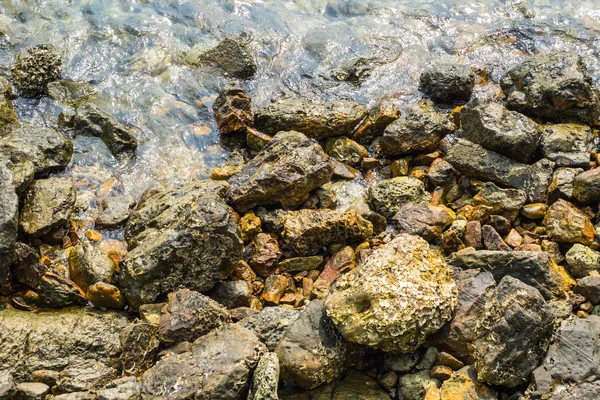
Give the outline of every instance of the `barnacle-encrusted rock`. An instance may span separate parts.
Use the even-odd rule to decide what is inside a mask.
[[[428,335],[436,331],[451,318],[457,301],[457,289],[444,260],[439,254],[430,250],[429,245],[421,237],[405,234],[400,234],[390,242],[375,251],[361,264],[354,270],[342,275],[334,284],[326,300],[327,313],[345,338],[352,342],[363,344],[388,352],[405,353],[413,351],[422,344]]]
[[[405,203],[416,203],[429,202],[431,196],[425,189],[423,182],[413,177],[397,177],[388,180],[384,180],[369,188],[369,200],[374,209],[388,219],[392,219]]]
[[[62,60],[55,52],[53,46],[45,44],[35,46],[29,47],[21,51],[17,56],[15,62],[11,68],[12,80],[19,91],[19,94],[24,97],[35,97],[41,95],[45,92],[47,84],[60,78]]]

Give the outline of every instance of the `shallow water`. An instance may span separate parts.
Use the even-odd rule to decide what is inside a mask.
[[[600,1],[561,1],[551,0],[507,1],[346,0],[246,1],[216,0],[177,1],[163,0],[122,1],[106,0],[85,1],[75,0],[0,0],[0,74],[8,76],[8,69],[15,54],[24,47],[49,41],[58,48],[64,59],[63,78],[91,83],[100,104],[120,120],[140,127],[140,147],[134,159],[115,159],[100,140],[92,138],[75,138],[76,153],[66,174],[76,176],[80,186],[102,189],[113,185],[136,196],[150,186],[172,186],[208,176],[212,168],[222,165],[230,153],[221,144],[210,106],[227,78],[213,71],[188,67],[185,63],[187,52],[211,48],[226,36],[240,37],[249,43],[258,64],[257,75],[244,83],[256,107],[287,94],[323,98],[349,98],[370,105],[381,99],[392,99],[400,105],[417,101],[420,97],[417,87],[419,74],[429,63],[442,59],[459,61],[478,69],[489,79],[476,90],[494,96],[497,92],[494,84],[505,71],[531,54],[554,49],[574,50],[585,58],[596,84],[600,78]],[[55,126],[57,114],[68,106],[46,98],[36,100],[17,100],[20,118]],[[361,84],[335,80],[336,72],[359,58],[366,59],[367,71]]]

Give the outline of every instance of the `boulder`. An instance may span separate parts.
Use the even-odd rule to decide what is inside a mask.
[[[565,255],[568,270],[575,278],[582,278],[588,276],[590,272],[600,270],[600,252],[593,250],[586,246],[576,243],[569,250]]]
[[[151,324],[143,321],[139,322],[136,321],[125,327],[119,334],[122,351],[120,357],[120,366],[123,375],[139,376],[153,365],[159,349],[160,342],[157,336],[157,328]]]
[[[505,106],[499,103],[491,103],[473,102],[466,105],[460,112],[460,117],[462,130],[460,136],[472,142],[519,162],[528,163],[531,159],[537,147],[541,132],[537,123],[520,113],[508,110]]]
[[[314,281],[312,291],[312,297],[320,299],[324,299],[329,291],[331,285],[341,274],[346,272],[355,268],[356,264],[356,255],[352,247],[347,246],[334,253],[332,256],[326,263],[321,272],[318,278]]]
[[[226,308],[231,309],[242,307],[249,307],[253,293],[252,290],[252,285],[248,282],[244,280],[239,280],[235,281],[220,282],[212,289],[208,292],[208,296]]]
[[[301,313],[297,310],[280,307],[265,307],[259,312],[249,316],[239,321],[238,324],[245,328],[254,332],[262,343],[264,343],[269,351],[274,351],[279,342],[283,336],[286,328],[295,322]]]
[[[544,220],[544,224],[546,227],[546,231],[550,239],[562,243],[580,243],[587,246],[591,244],[594,240],[594,228],[588,216],[569,202],[561,199],[554,203],[549,207]]]
[[[345,244],[360,241],[370,237],[373,233],[373,227],[371,223],[360,216],[353,210],[342,212],[326,209],[319,209],[315,210],[303,209],[289,214],[283,221],[283,239],[301,256],[312,256],[325,246],[335,243]]]
[[[9,280],[10,270],[10,266],[13,260],[13,255],[18,229],[19,200],[14,188],[10,163],[0,157],[0,287]]]
[[[248,262],[253,271],[257,274],[263,277],[267,277],[275,272],[277,263],[282,254],[279,246],[278,237],[274,234],[258,233],[255,237],[252,243],[252,255]]]
[[[455,220],[455,213],[450,209],[444,206],[434,206],[427,203],[408,203],[403,205],[399,212],[394,216],[393,220],[397,228],[399,233],[406,233],[420,236],[426,240],[430,241],[441,236],[443,230]]]
[[[120,269],[120,282],[119,286],[131,305],[137,307],[142,304],[152,302],[160,295],[182,286],[199,291],[209,290],[219,281],[227,276],[236,262],[242,257],[243,245],[238,228],[233,218],[233,212],[220,197],[226,189],[226,184],[213,181],[198,181],[177,189],[159,191],[144,200],[132,214],[126,226],[125,236],[128,243],[129,251]]]
[[[323,139],[328,137],[349,135],[357,125],[368,113],[367,108],[355,102],[346,99],[330,100],[332,101],[298,98],[285,98],[255,111],[255,127],[266,134],[273,135],[281,131],[295,131],[300,132],[311,138]]]
[[[279,360],[276,354],[269,352],[262,356],[258,363],[253,375],[251,388],[247,400],[280,400],[277,393],[280,371],[279,364]]]
[[[21,96],[33,98],[44,94],[49,83],[60,78],[62,66],[62,60],[52,45],[46,44],[42,44],[25,48],[17,55],[11,69],[11,73],[12,81],[18,90]]]
[[[548,204],[553,203],[559,199],[570,200],[573,198],[573,186],[574,178],[584,170],[580,168],[568,168],[560,167],[555,170],[553,174],[552,179],[548,188]]]
[[[241,399],[248,389],[248,382],[254,369],[262,356],[266,352],[266,348],[253,333],[236,324],[231,324],[219,331],[210,333],[196,340],[192,346],[192,351],[171,355],[159,361],[150,369],[143,374],[141,381],[141,394],[143,399],[167,398],[172,400],[193,398],[204,399]]]
[[[595,168],[576,175],[573,180],[573,195],[580,203],[587,204],[596,203],[600,202],[600,168]]]
[[[449,185],[453,183],[454,177],[454,170],[451,164],[441,158],[436,158],[431,164],[428,171],[427,176],[429,181],[433,186],[438,187],[444,187]]]
[[[64,369],[59,373],[57,383],[57,390],[61,392],[75,392],[90,391],[96,389],[100,389],[112,380],[116,378],[117,372],[114,368],[109,367],[95,360],[85,360],[80,363],[70,366]]]
[[[239,39],[229,38],[224,38],[217,46],[198,55],[197,59],[188,53],[188,58],[194,66],[206,65],[215,67],[223,71],[226,76],[242,79],[249,79],[257,72],[257,65],[246,43]]]
[[[431,196],[425,189],[423,182],[413,177],[398,177],[390,179],[384,180],[374,185],[369,188],[369,201],[374,210],[391,220],[398,212],[403,205],[409,203],[426,203],[430,201]]]
[[[339,277],[332,287],[326,301],[327,314],[344,337],[349,341],[362,344],[388,352],[403,353],[411,352],[424,342],[427,336],[441,328],[443,324],[451,319],[457,300],[457,289],[444,260],[439,254],[431,250],[426,241],[416,236],[405,234],[400,234],[390,242],[375,250],[355,269]]]
[[[239,81],[234,80],[227,83],[223,88],[214,102],[212,107],[219,131],[223,135],[235,133],[242,133],[246,132],[247,128],[253,125],[254,119],[251,108],[251,100],[241,85]]]
[[[590,158],[589,150],[591,150],[593,137],[591,130],[588,126],[576,124],[557,124],[544,126],[542,135],[540,139],[539,148],[542,155],[547,158],[555,162],[557,166],[574,167],[585,167],[589,164]]]
[[[510,108],[528,114],[554,121],[578,121],[593,125],[597,123],[599,109],[598,98],[592,86],[592,79],[581,57],[574,53],[552,51],[534,56],[510,70],[502,78],[500,84]]]
[[[453,64],[443,64],[439,63],[433,65],[420,75],[419,89],[438,103],[449,104],[468,102],[472,93],[475,81],[475,75],[471,69],[465,65]]]
[[[308,198],[310,192],[328,182],[333,175],[333,169],[322,149],[316,141],[309,139],[302,133],[292,131],[281,132],[274,136],[258,155],[229,180],[231,186],[226,194],[226,199],[237,211],[244,212],[258,205],[280,204],[285,208],[298,206]]]

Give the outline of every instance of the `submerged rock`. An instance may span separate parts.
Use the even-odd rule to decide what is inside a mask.
[[[130,304],[136,307],[145,303],[150,303],[160,295],[182,286],[199,291],[209,290],[216,283],[228,275],[234,264],[242,258],[243,246],[238,227],[233,219],[232,211],[220,197],[226,189],[226,184],[213,181],[199,181],[177,189],[160,191],[144,200],[128,221],[125,234],[128,242],[129,250],[120,271],[120,287]]]
[[[135,204],[135,199],[130,195],[122,195],[120,196],[108,197],[101,200],[100,204],[101,206],[101,212],[96,221],[96,228],[107,229],[116,228],[125,222],[129,218],[130,210]]]
[[[343,99],[331,101],[296,98],[287,98],[266,106],[255,113],[255,127],[268,135],[273,135],[281,131],[295,131],[300,132],[311,138],[323,139],[328,137],[349,135],[360,121],[369,113],[366,107],[354,102]]]
[[[12,100],[16,97],[13,92],[9,82],[0,76],[0,137],[10,132],[14,128],[20,126],[20,123],[12,103]]]
[[[14,249],[17,237],[18,225],[19,200],[14,189],[11,169],[11,165],[0,157],[0,288],[8,280],[10,272],[9,268],[12,262]]]
[[[397,177],[388,180],[384,180],[374,185],[369,188],[369,201],[375,210],[387,218],[391,220],[406,203],[428,203],[432,196],[426,191],[423,182],[415,178],[409,177]]]
[[[199,55],[197,60],[191,60],[193,65],[197,66],[202,65],[207,65],[216,67],[222,70],[227,75],[235,78],[244,79],[249,79],[257,72],[257,65],[253,58],[246,43],[238,39],[230,38],[225,38],[215,47]]]
[[[428,335],[440,329],[444,323],[451,319],[457,300],[457,289],[444,260],[440,255],[429,249],[429,244],[419,237],[401,233],[395,239],[376,250],[352,271],[341,276],[334,284],[326,300],[327,314],[347,340],[380,349],[386,352],[405,353],[415,351],[417,347],[423,343]]]
[[[244,133],[248,127],[252,126],[254,119],[251,108],[251,100],[246,93],[239,81],[229,81],[223,88],[214,102],[212,107],[220,134]]]
[[[291,207],[298,206],[308,198],[310,192],[328,182],[333,174],[333,169],[322,149],[316,141],[309,139],[302,133],[292,131],[281,132],[274,136],[258,155],[237,174],[230,178],[229,182],[231,186],[225,195],[228,202],[240,212],[244,212],[258,205],[280,204],[284,207]]]
[[[48,44],[42,44],[26,48],[18,54],[11,68],[12,81],[19,91],[19,94],[24,97],[36,97],[45,93],[47,84],[60,78],[62,66],[62,59],[57,54],[53,46]]]
[[[435,102],[447,104],[460,103],[466,102],[470,99],[473,89],[475,81],[475,75],[471,69],[465,65],[451,64],[435,64],[420,75],[419,89],[432,98]]]

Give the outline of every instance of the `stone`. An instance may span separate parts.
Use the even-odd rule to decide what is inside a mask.
[[[249,282],[242,280],[236,281],[228,281],[219,283],[207,293],[211,298],[228,309],[232,309],[240,307],[249,307],[252,294],[252,289]]]
[[[545,215],[547,211],[547,205],[542,203],[534,203],[528,204],[523,206],[520,213],[525,217],[531,219],[542,219]]]
[[[106,145],[115,156],[125,153],[134,153],[138,146],[138,142],[135,136],[134,128],[125,125],[116,121],[115,118],[91,103],[86,104],[77,108],[77,112],[74,119],[74,130],[77,135],[83,135],[99,137]]]
[[[238,399],[248,391],[248,382],[254,369],[262,356],[266,352],[266,348],[252,332],[236,324],[230,324],[220,331],[210,333],[200,338],[193,343],[191,352],[186,352],[169,356],[159,361],[151,368],[143,374],[141,381],[141,392],[142,398],[160,398],[181,399],[192,398],[199,396],[208,399]]]
[[[18,229],[19,200],[14,188],[11,167],[8,162],[0,157],[0,287],[4,283],[8,281],[10,273],[10,266],[13,260],[15,245],[17,237]]]
[[[58,79],[47,84],[46,89],[46,93],[48,97],[58,102],[75,108],[84,103],[96,99],[97,91],[92,84],[88,82],[74,81],[66,79]],[[74,110],[70,108],[63,108],[63,110],[59,116],[59,128],[61,123],[61,114],[63,118],[63,122],[73,122],[68,119],[74,115]],[[72,123],[67,126],[72,127]]]
[[[482,184],[478,193],[473,198],[473,205],[481,205],[486,206],[485,212],[492,215],[500,215],[512,221],[518,216],[520,211],[527,201],[527,195],[523,190],[513,189],[502,189],[490,182]]]
[[[334,137],[327,139],[325,149],[328,155],[345,164],[352,166],[357,166],[361,164],[362,159],[368,156],[368,152],[365,147],[350,139],[344,136],[340,136],[338,137]]]
[[[106,385],[110,381],[116,378],[117,371],[114,369],[94,360],[87,360],[78,364],[70,366],[62,370],[59,374],[57,382],[57,389],[61,392],[72,392],[89,391],[94,389],[98,389]]]
[[[259,312],[240,320],[238,324],[254,332],[262,343],[264,343],[269,351],[274,351],[284,334],[286,329],[298,319],[300,312],[296,310],[280,307],[265,307]]]
[[[355,399],[368,400],[391,400],[391,398],[377,383],[374,379],[353,369],[348,371],[345,377],[334,389],[332,399],[339,400],[351,400]]]
[[[48,233],[54,228],[66,226],[73,211],[76,199],[76,193],[75,188],[71,179],[63,178],[50,178],[35,181],[27,193],[25,198],[25,202],[20,214],[19,225],[25,233],[35,237],[39,237]]]
[[[211,49],[202,53],[195,59],[191,59],[190,55],[187,55],[193,66],[207,65],[215,67],[223,71],[226,76],[242,79],[249,79],[257,72],[257,65],[246,43],[240,39],[228,38],[224,38],[218,45]]]
[[[475,75],[471,69],[467,66],[458,64],[445,64],[439,63],[431,66],[424,72],[420,75],[419,89],[438,103],[447,104],[463,103],[468,101],[471,96],[475,81]]]
[[[553,203],[559,199],[570,200],[573,198],[573,184],[575,176],[584,171],[580,168],[565,168],[561,167],[556,169],[553,174],[552,179],[548,188],[548,204]]]
[[[122,309],[125,305],[125,299],[117,286],[103,282],[98,282],[89,286],[87,290],[87,298],[95,307],[99,307],[117,309]]]
[[[292,272],[307,271],[311,270],[316,269],[322,264],[323,260],[323,256],[310,256],[308,257],[300,257],[290,258],[279,262],[278,267],[281,272]]]
[[[592,80],[586,67],[581,57],[574,53],[552,51],[538,54],[510,70],[502,77],[500,84],[510,108],[528,114],[554,121],[578,121],[593,125],[598,121],[598,98],[592,86]]]
[[[452,375],[453,374],[453,370],[449,367],[441,365],[437,365],[432,368],[431,373],[432,378],[442,381],[448,380]]]
[[[123,224],[129,218],[130,210],[135,204],[135,199],[130,195],[120,195],[122,196],[109,197],[102,199],[100,203],[101,205],[101,213],[96,219],[96,227],[100,229],[108,229],[117,228]]]
[[[129,323],[126,315],[118,312],[104,312],[78,308],[55,311],[41,311],[35,314],[7,307],[0,311],[0,370],[9,371],[18,383],[27,379],[33,371],[44,369],[61,370],[87,360],[95,360],[107,366],[116,365],[122,349],[119,339],[119,332]]]
[[[576,175],[573,180],[573,194],[574,198],[581,203],[586,204],[596,203],[600,202],[600,168],[595,168]]]
[[[167,304],[162,308],[158,331],[158,335],[161,341],[165,343],[175,343],[183,341],[192,341],[216,329],[223,327],[231,321],[227,310],[215,301],[204,295],[187,289],[181,289],[177,291],[169,293]]]
[[[339,277],[334,284],[326,300],[327,314],[346,340],[390,352],[401,353],[411,352],[424,342],[427,336],[441,328],[443,324],[451,319],[456,304],[457,289],[444,260],[439,254],[432,251],[426,241],[417,236],[405,234],[400,234],[390,242],[375,250],[353,270]]]
[[[482,231],[483,247],[488,250],[505,251],[510,251],[511,249],[504,241],[498,232],[492,226],[488,225],[482,225]]]
[[[281,131],[295,131],[300,132],[310,138],[322,139],[337,136],[349,135],[357,125],[368,113],[367,108],[355,102],[344,99],[330,100],[332,101],[298,98],[285,98],[255,111],[255,128],[269,135],[274,135]]]
[[[34,382],[26,382],[16,385],[16,394],[13,400],[44,400],[46,396],[50,391],[50,387],[44,383]]]
[[[577,283],[574,289],[574,293],[583,295],[585,297],[593,304],[596,305],[600,303],[600,275],[592,275],[590,276],[586,276],[580,279]]]
[[[323,300],[313,300],[300,314],[298,318],[286,328],[284,334],[275,350],[280,362],[281,374],[281,380],[304,389],[312,389],[320,385],[330,382],[341,374],[356,361],[360,352],[355,345],[347,343],[337,331],[325,313]]]
[[[287,278],[281,275],[272,275],[266,278],[264,287],[263,292],[261,298],[263,300],[268,304],[279,304],[280,299],[284,294],[287,288],[288,284]]]
[[[352,139],[362,144],[367,144],[373,141],[374,139],[383,135],[385,128],[395,120],[399,118],[401,114],[399,108],[391,101],[385,100],[375,105],[370,111],[368,115],[356,129],[352,135]]]
[[[594,240],[594,229],[589,217],[569,202],[561,199],[554,203],[549,207],[543,222],[546,228],[546,231],[550,239],[562,243],[580,243],[587,246],[591,244]]]
[[[401,374],[409,372],[420,362],[421,352],[418,351],[416,352],[401,354],[385,353],[383,359],[384,363],[384,367],[389,370],[397,372]]]
[[[141,320],[145,321],[158,328],[160,321],[161,316],[161,312],[164,307],[167,303],[155,303],[153,304],[144,304],[140,306],[138,310],[140,315]]]
[[[474,101],[466,105],[460,112],[460,117],[462,130],[460,136],[487,149],[522,163],[529,163],[537,147],[541,135],[541,131],[537,123],[524,115],[513,111],[509,111],[502,103],[489,103]]]
[[[21,242],[16,242],[14,249],[14,261],[12,267],[13,278],[20,283],[35,289],[39,286],[43,275],[48,271],[48,267],[40,261],[40,257],[37,250]]]
[[[420,361],[416,366],[416,370],[431,370],[435,364],[439,352],[436,347],[432,346],[428,346]]]
[[[554,163],[546,159],[542,159],[534,164],[530,165],[517,162],[472,142],[459,138],[450,149],[447,154],[446,159],[456,170],[470,177],[491,181],[497,184],[526,191],[529,202],[543,202],[546,197],[546,191],[553,173]]]
[[[277,238],[274,234],[258,233],[253,240],[253,253],[248,263],[259,276],[266,277],[270,275],[275,271],[277,263],[282,254]]]
[[[444,229],[452,223],[455,219],[455,213],[450,209],[444,206],[434,206],[427,203],[406,203],[393,218],[395,224],[399,233],[406,233],[420,236],[426,240],[430,241],[440,237]]]
[[[257,365],[253,375],[251,388],[248,396],[248,400],[280,400],[277,392],[280,372],[279,360],[276,354],[269,352],[262,356]]]
[[[425,370],[414,373],[404,375],[400,377],[398,388],[399,397],[405,400],[420,400],[424,399],[427,386],[431,383],[437,386],[430,374],[431,371]]]
[[[74,282],[55,273],[51,272],[46,272],[41,279],[37,291],[39,296],[38,303],[43,307],[54,307],[59,308],[80,305],[78,306],[85,305],[87,301],[85,294]]]
[[[241,236],[243,241],[247,242],[252,239],[259,233],[262,231],[260,218],[257,217],[253,211],[247,211],[242,217],[239,224]]]
[[[89,243],[84,242],[70,248],[68,259],[69,265],[69,274],[71,278],[82,290],[87,291],[90,286],[99,282],[112,283],[117,267],[115,263],[112,259],[101,247],[95,246]]]
[[[5,78],[0,78],[0,136],[7,134],[14,128],[19,127],[20,123],[12,103],[12,100],[16,97],[12,91],[12,88],[9,82]]]
[[[429,181],[433,186],[438,187],[444,187],[452,184],[454,180],[454,170],[451,164],[441,158],[436,158],[431,164],[427,176]]]
[[[352,247],[346,246],[334,254],[327,262],[313,285],[312,294],[315,298],[324,299],[329,291],[331,284],[342,274],[355,268],[356,264],[356,256]]]
[[[456,358],[452,355],[448,353],[444,352],[439,352],[437,358],[436,363],[441,366],[445,366],[449,367],[453,370],[457,371],[464,367],[464,363]]]
[[[262,150],[268,143],[272,138],[272,136],[263,133],[253,128],[247,127],[246,132],[246,145],[251,149],[258,152]]]
[[[298,206],[308,198],[310,192],[328,182],[333,175],[333,169],[322,149],[316,141],[309,139],[302,133],[290,131],[277,133],[256,157],[229,180],[231,186],[226,194],[227,202],[240,212],[244,212],[258,205],[280,204],[285,208]]]
[[[240,260],[235,265],[232,271],[229,276],[229,279],[234,280],[243,280],[248,282],[252,282],[256,280],[257,276],[256,274],[244,260]]]
[[[120,359],[120,365],[123,375],[139,376],[153,365],[160,346],[160,342],[157,333],[157,327],[147,322],[135,322],[128,325],[119,333],[119,337],[122,348]]]
[[[478,379],[491,384],[511,388],[527,383],[531,373],[541,362],[548,347],[553,328],[554,317],[539,291],[510,276],[505,276],[500,282],[496,288],[487,294],[488,298],[482,322],[476,329],[476,338],[473,343],[475,363]]]
[[[378,381],[379,385],[384,389],[388,391],[392,390],[397,384],[398,382],[398,375],[393,371],[389,371],[385,373],[378,379]]]
[[[373,233],[373,226],[369,221],[356,214],[354,210],[343,212],[325,209],[311,210],[304,209],[288,214],[283,221],[283,238],[289,246],[293,248],[300,256],[312,256],[325,246],[332,244],[342,244],[360,241],[370,237]]]
[[[577,278],[582,278],[588,276],[590,272],[600,270],[600,252],[593,250],[586,246],[576,243],[568,251],[565,256],[568,270],[571,275]]]
[[[407,107],[399,118],[386,127],[381,142],[381,153],[387,156],[400,155],[434,150],[437,146],[441,138],[456,129],[454,125],[449,118],[437,112],[431,102],[422,102],[416,105],[411,105]]]
[[[11,78],[13,83],[19,91],[20,96],[32,98],[40,96],[44,94],[49,83],[60,78],[62,67],[62,60],[52,45],[48,44],[42,44],[34,46],[28,47],[19,52],[14,62],[11,67]]]
[[[0,370],[0,400],[12,400],[16,392],[16,388],[14,380],[12,376],[9,371],[5,370]]]
[[[233,218],[233,212],[220,197],[226,189],[226,184],[213,181],[197,181],[181,188],[159,191],[142,202],[130,217],[124,234],[128,244],[128,253],[120,269],[119,287],[131,306],[136,308],[140,305],[154,301],[159,295],[183,286],[193,290],[204,291],[208,290],[230,273],[234,264],[242,258],[243,245],[238,228]]]
[[[374,210],[389,219],[392,219],[398,212],[404,204],[411,203],[426,203],[430,201],[431,196],[425,189],[423,182],[417,179],[410,177],[398,177],[390,179],[384,180],[374,185],[369,188],[369,201]]]
[[[140,386],[135,377],[123,377],[112,381],[107,384],[104,389],[96,391],[97,400],[141,400],[140,391]]]
[[[481,225],[480,221],[468,221],[466,225],[465,233],[464,235],[464,239],[466,246],[472,247],[476,249],[482,249],[482,238]]]
[[[484,400],[494,400],[498,399],[496,391],[482,383],[477,378],[477,374],[474,368],[469,366],[466,366],[455,373],[447,380],[442,383],[440,390],[441,399],[446,400],[467,400],[471,399]]]
[[[246,132],[248,127],[253,125],[254,119],[251,109],[251,100],[241,85],[239,81],[235,80],[226,83],[217,97],[212,107],[220,134],[225,135],[235,133],[242,133]]]
[[[509,245],[510,247],[515,248],[520,246],[523,242],[523,236],[521,236],[517,230],[513,228],[514,229],[511,229],[509,233],[505,239],[505,243]]]
[[[539,147],[540,151],[543,156],[556,162],[561,166],[577,166],[586,167],[589,163],[590,156],[589,153],[592,144],[593,136],[589,127],[585,125],[573,124],[557,124],[544,126],[542,135],[540,139]],[[569,162],[569,159],[582,161]],[[568,161],[566,163],[560,160]]]

